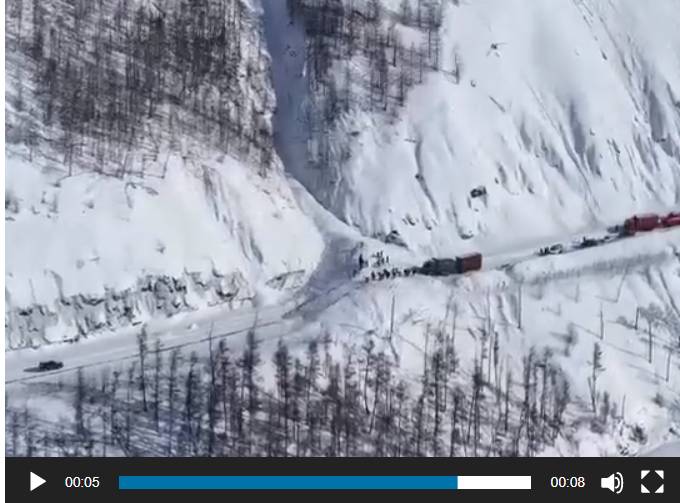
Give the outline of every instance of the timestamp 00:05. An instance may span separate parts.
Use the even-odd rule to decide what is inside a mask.
[[[66,476],[64,479],[64,484],[66,488],[98,488],[100,485],[100,476],[86,476],[82,477],[78,476]]]

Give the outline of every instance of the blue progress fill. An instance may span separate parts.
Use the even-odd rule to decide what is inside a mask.
[[[119,476],[119,489],[124,490],[453,490],[457,489],[457,476],[452,476]]]

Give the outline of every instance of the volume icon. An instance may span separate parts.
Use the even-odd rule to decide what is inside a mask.
[[[616,494],[620,494],[623,490],[623,477],[620,472],[616,472],[606,477],[601,477],[601,487],[607,489],[608,489]]]

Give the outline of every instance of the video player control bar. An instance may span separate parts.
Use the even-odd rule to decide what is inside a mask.
[[[135,476],[125,475],[118,478],[119,490],[461,490],[470,489],[493,490],[531,490],[531,476]]]

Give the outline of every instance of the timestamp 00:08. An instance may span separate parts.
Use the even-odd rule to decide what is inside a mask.
[[[585,477],[583,476],[552,476],[550,479],[550,488],[583,488],[586,486]]]
[[[66,488],[98,488],[100,485],[100,476],[86,476],[82,477],[78,476],[66,476],[64,479],[64,484]]]

